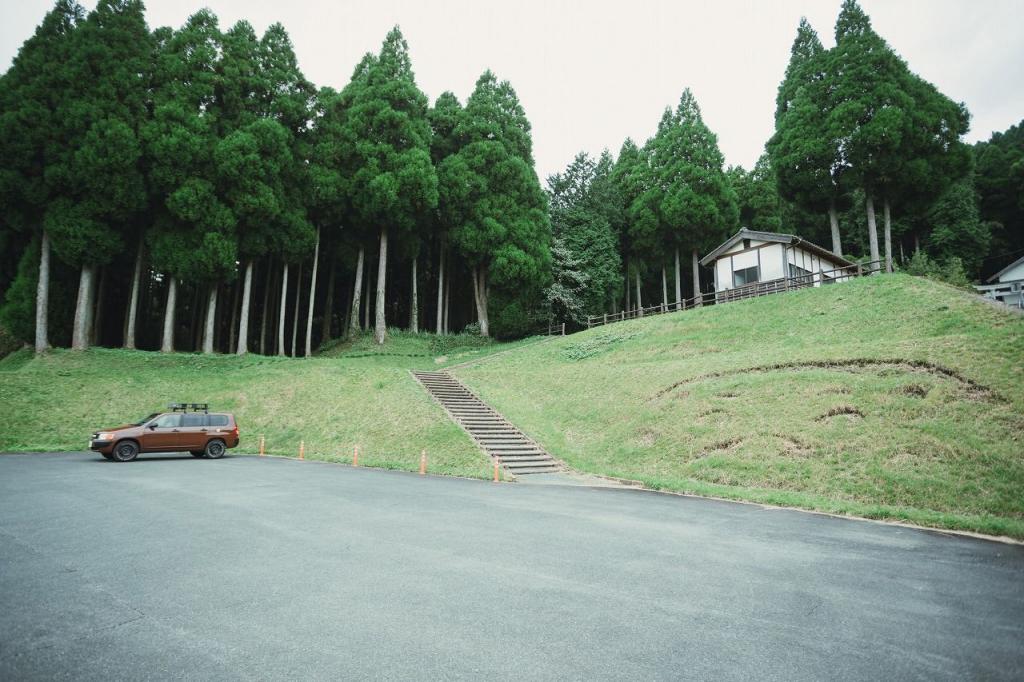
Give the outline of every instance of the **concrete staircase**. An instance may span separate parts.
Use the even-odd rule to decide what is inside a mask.
[[[478,398],[461,383],[446,372],[414,372],[413,375],[446,411],[474,440],[490,457],[498,457],[505,469],[517,476],[527,474],[552,473],[562,471],[563,467],[538,445]]]

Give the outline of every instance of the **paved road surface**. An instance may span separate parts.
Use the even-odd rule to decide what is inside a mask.
[[[625,490],[477,482],[267,458],[229,457],[218,461],[149,457],[130,464],[109,463],[94,454],[0,455],[0,679],[368,679],[886,679],[1021,678],[1024,674],[1024,547],[789,511]]]

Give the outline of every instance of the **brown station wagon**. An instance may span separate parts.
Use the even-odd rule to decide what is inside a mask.
[[[143,452],[190,452],[194,457],[221,458],[228,448],[236,447],[239,443],[239,431],[234,416],[229,413],[209,413],[206,404],[192,403],[170,404],[171,412],[153,413],[136,423],[93,433],[89,444],[90,450],[97,451],[109,460],[123,462],[131,461]]]

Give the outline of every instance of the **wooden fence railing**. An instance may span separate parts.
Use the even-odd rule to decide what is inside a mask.
[[[824,285],[840,282],[878,272],[873,266],[884,265],[884,261],[872,261],[849,266],[845,266],[831,270],[757,282],[718,292],[707,292],[691,298],[652,306],[588,317],[586,325],[588,329],[594,327],[647,316],[686,310],[707,305],[713,305],[762,296],[786,292],[815,286],[819,282]]]
[[[1000,301],[1012,307],[1024,308],[1024,280],[1016,280],[1014,281],[983,285],[974,285],[975,290],[981,295],[986,298]]]

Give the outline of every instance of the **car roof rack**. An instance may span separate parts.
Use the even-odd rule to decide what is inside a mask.
[[[208,403],[170,403],[167,407],[174,412],[186,412],[190,411],[197,412],[201,411],[208,414]]]

